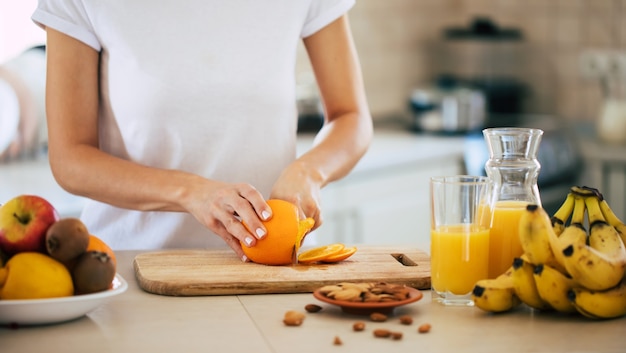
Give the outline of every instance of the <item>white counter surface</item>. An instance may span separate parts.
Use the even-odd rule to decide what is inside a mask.
[[[428,135],[420,135],[401,130],[387,130],[383,129],[375,132],[374,140],[368,152],[354,169],[351,175],[356,176],[361,173],[368,173],[391,166],[406,163],[413,163],[428,159],[433,159],[462,154],[463,148],[463,137],[444,137]],[[75,216],[79,215],[85,200],[70,194],[61,188],[53,178],[47,159],[41,158],[37,160],[0,164],[0,204],[20,194],[32,194],[44,197],[54,205],[62,216]],[[313,135],[300,135],[298,142],[298,154],[302,153],[313,144]]]
[[[139,289],[131,264],[138,252],[121,251],[117,253],[118,271],[128,282],[128,290],[82,318],[65,323],[46,326],[9,328],[0,326],[0,352],[5,353],[38,352],[53,353],[57,352],[70,353],[172,352],[189,353],[199,352],[300,353],[353,352],[357,353],[408,352],[428,353],[433,352],[478,352],[482,353],[523,352],[547,353],[568,352],[624,352],[626,345],[626,318],[602,321],[591,321],[579,315],[566,315],[536,312],[524,306],[518,307],[515,311],[498,315],[489,314],[474,307],[445,307],[431,301],[430,291],[425,290],[423,300],[395,309],[395,316],[382,323],[371,322],[367,317],[344,314],[336,307],[318,301],[310,294],[284,294],[190,297],[169,297],[150,294]],[[321,312],[307,315],[301,327],[285,327],[282,322],[283,314],[290,309],[304,312],[304,306],[313,302],[323,307]],[[404,333],[401,340],[375,338],[371,333],[376,327]],[[407,327],[398,323],[399,315],[410,315],[415,322]],[[367,330],[355,333],[351,328],[355,321],[365,321]],[[418,326],[425,323],[431,324],[432,330],[426,334],[417,333]],[[344,342],[340,347],[332,344],[336,335]]]

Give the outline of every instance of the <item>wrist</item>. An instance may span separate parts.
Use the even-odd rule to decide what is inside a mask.
[[[296,160],[292,165],[297,169],[297,173],[299,177],[305,180],[309,183],[317,185],[321,188],[327,184],[328,179],[326,174],[313,164],[307,161],[303,160]]]

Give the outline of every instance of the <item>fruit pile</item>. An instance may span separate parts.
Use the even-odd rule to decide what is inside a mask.
[[[519,232],[524,254],[515,259],[511,267],[497,278],[477,281],[472,294],[476,306],[488,312],[506,312],[523,303],[537,310],[567,313],[579,313],[592,319],[609,319],[626,315],[626,226],[614,213],[600,192],[594,188],[574,186],[557,212],[551,218],[542,207],[528,206],[520,221]]]
[[[59,218],[58,211],[46,200],[36,195],[20,195],[10,200],[0,207],[0,300],[38,299],[61,297],[99,292],[111,288],[116,271],[116,261],[115,254],[107,244],[89,232],[84,224],[77,218]]]
[[[312,218],[300,219],[297,206],[287,201],[278,199],[271,199],[266,202],[272,209],[272,218],[263,222],[267,232],[266,237],[257,241],[256,245],[248,248],[242,241],[241,243],[244,254],[254,263],[269,265],[287,265],[296,263],[309,264],[320,262],[329,263],[342,261],[353,255],[357,251],[357,247],[347,247],[339,243],[326,245],[300,252],[300,247],[305,237],[315,224]],[[244,223],[245,228],[249,227]]]

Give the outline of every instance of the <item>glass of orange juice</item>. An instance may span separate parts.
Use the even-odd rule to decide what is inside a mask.
[[[490,188],[489,179],[483,176],[473,176],[461,175],[436,177],[430,178],[431,214],[431,284],[433,292],[433,300],[448,305],[457,305],[472,306],[471,291],[477,281],[488,277],[489,263],[489,251],[490,223],[491,213],[488,201]]]

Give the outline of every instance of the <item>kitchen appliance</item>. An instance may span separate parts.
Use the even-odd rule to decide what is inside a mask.
[[[414,130],[419,131],[455,134],[479,130],[484,127],[486,115],[485,97],[482,91],[462,84],[450,77],[442,76],[434,87],[414,90],[410,98],[410,107],[413,115],[412,126]]]
[[[450,75],[462,81],[468,86],[481,91],[485,95],[487,112],[485,126],[490,127],[515,126],[517,122],[514,118],[523,111],[523,100],[528,93],[524,79],[532,58],[528,58],[528,48],[523,39],[523,34],[519,29],[502,27],[489,18],[479,16],[470,20],[468,24],[461,26],[454,26],[444,29],[442,36],[442,40],[436,43],[432,51],[433,68],[437,75]]]
[[[133,264],[139,287],[148,292],[162,295],[179,296],[222,295],[284,293],[309,293],[322,286],[346,281],[359,282],[386,282],[392,284],[402,284],[419,289],[430,289],[430,257],[422,250],[404,247],[389,247],[359,246],[358,250],[350,259],[338,263],[285,266],[269,266],[242,262],[230,249],[216,250],[165,250],[140,254],[135,257]]]

